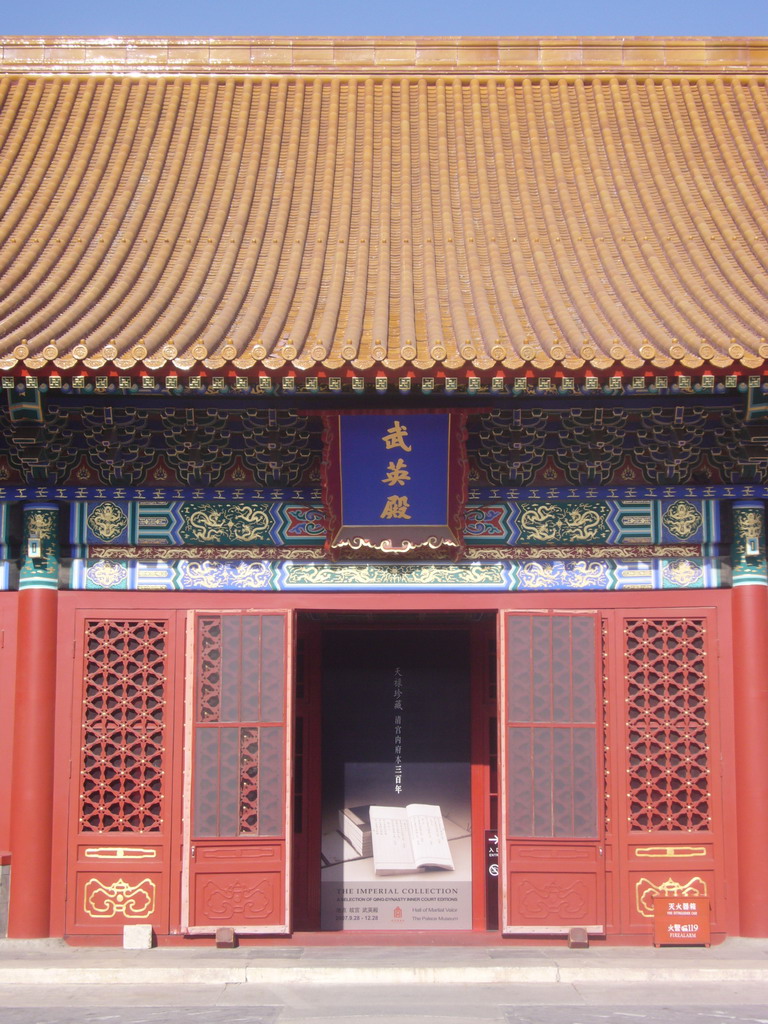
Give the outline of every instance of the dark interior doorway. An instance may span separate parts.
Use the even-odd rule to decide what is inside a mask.
[[[471,928],[471,821],[470,638],[467,629],[362,628],[324,631],[322,685],[322,783],[321,922],[324,929],[437,928]],[[401,859],[396,862],[376,854],[397,840]],[[438,847],[444,851],[443,868],[430,866],[440,859]],[[407,868],[411,840],[414,844],[412,870]],[[371,832],[369,808],[379,817]]]
[[[495,636],[493,616],[405,616],[369,615],[356,617],[316,616],[300,620],[298,634],[294,864],[294,930],[354,931],[495,928],[495,896],[489,914],[485,878],[486,831],[495,825]],[[419,815],[422,805],[440,818],[450,853],[450,865],[386,873],[374,865],[368,829],[368,807]]]

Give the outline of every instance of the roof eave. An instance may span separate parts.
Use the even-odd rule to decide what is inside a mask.
[[[336,74],[461,74],[578,75],[727,73],[732,74],[765,73],[768,68],[768,38],[728,37],[368,37],[138,37],[0,36],[0,74],[146,74],[153,75]]]

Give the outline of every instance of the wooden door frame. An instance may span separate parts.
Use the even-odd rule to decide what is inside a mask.
[[[62,659],[57,700],[56,761],[67,769],[56,773],[53,835],[54,851],[62,849],[60,872],[52,877],[52,934],[71,937],[98,936],[107,942],[110,935],[121,934],[123,925],[136,921],[120,920],[119,915],[93,921],[77,920],[83,908],[83,885],[97,882],[100,877],[146,878],[158,894],[157,908],[147,919],[160,934],[173,934],[179,913],[177,885],[172,884],[176,844],[175,824],[178,819],[181,790],[181,766],[179,734],[183,700],[175,685],[183,664],[179,609],[155,599],[121,605],[93,600],[94,595],[85,594],[78,603],[70,602],[60,617],[59,646],[64,635],[71,655],[69,663]],[[168,628],[165,733],[163,825],[160,830],[141,833],[128,831],[84,832],[75,826],[79,808],[84,686],[83,670],[86,642],[86,626],[89,621],[107,624],[119,621],[165,623]],[[141,851],[138,860],[131,855],[136,846]]]
[[[590,935],[603,936],[607,929],[607,882],[605,858],[605,775],[601,756],[604,748],[604,696],[602,628],[603,614],[595,608],[559,609],[503,609],[498,618],[498,639],[499,661],[498,688],[500,841],[499,845],[501,884],[499,917],[502,934],[509,936],[549,936],[566,935],[573,926],[583,926]],[[507,731],[509,725],[507,670],[508,662],[515,654],[508,649],[507,624],[512,616],[565,619],[569,616],[593,619],[594,633],[594,689],[595,711],[594,729],[595,779],[595,836],[584,837],[512,836],[509,825],[509,791],[512,784],[507,767],[508,738]],[[582,877],[593,875],[595,879],[595,913],[601,920],[574,920],[572,924],[512,924],[510,886],[512,874],[511,852],[513,845],[521,851],[530,849],[529,862],[521,874],[534,870],[534,864],[539,863],[541,872],[546,874],[546,849],[569,848],[574,859],[564,863],[573,870],[580,864]],[[546,725],[557,725],[551,719]]]
[[[322,743],[321,700],[321,676],[322,624],[315,620],[297,620],[294,638],[296,665],[294,695],[294,774],[291,798],[294,804],[293,828],[292,895],[292,916],[299,931],[320,931],[320,889],[322,790],[321,763]],[[301,728],[301,736],[296,735]]]
[[[604,612],[607,632],[608,676],[626,673],[623,642],[627,619],[691,618],[703,620],[711,641],[706,648],[707,709],[706,714],[710,771],[708,784],[713,821],[710,828],[694,832],[656,830],[633,831],[625,825],[629,817],[629,796],[626,786],[615,784],[627,777],[628,768],[625,738],[628,726],[625,702],[610,699],[606,720],[609,737],[608,765],[611,778],[615,780],[612,804],[613,823],[606,841],[610,852],[609,868],[615,875],[616,908],[609,932],[633,937],[646,936],[654,923],[651,917],[638,918],[636,888],[638,876],[656,876],[662,881],[677,875],[711,878],[711,924],[713,935],[737,934],[738,883],[736,846],[735,799],[727,800],[726,793],[735,793],[734,767],[736,756],[733,723],[733,679],[721,656],[731,645],[730,614],[724,614],[720,602],[708,601],[674,609],[661,601],[643,600],[639,599],[631,609],[615,608]]]
[[[497,623],[498,616],[493,620],[470,624],[470,662],[471,754],[470,758],[472,823],[472,931],[498,931],[499,919],[498,906],[491,908],[489,896],[495,889],[498,903],[498,886],[489,881],[490,864],[487,853],[486,832],[499,830],[498,724],[499,720],[498,699],[499,694]]]
[[[285,623],[284,656],[283,764],[284,768],[283,787],[284,793],[282,821],[283,835],[281,839],[265,840],[283,848],[282,873],[283,877],[282,892],[283,922],[279,924],[257,925],[234,925],[234,931],[240,935],[286,935],[292,932],[292,862],[293,848],[292,805],[294,690],[295,613],[285,609],[223,609],[215,607],[189,610],[185,617],[184,718],[182,732],[183,763],[180,925],[183,935],[209,935],[216,931],[215,926],[192,924],[190,889],[192,881],[192,852],[194,838],[192,834],[195,715],[197,687],[195,625],[200,617],[206,615],[282,615]],[[255,836],[252,842],[260,842]]]

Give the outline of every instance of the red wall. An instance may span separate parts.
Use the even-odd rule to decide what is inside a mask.
[[[18,599],[18,593],[0,593],[0,852],[8,851],[9,843],[13,728],[14,684],[16,665],[16,618]]]

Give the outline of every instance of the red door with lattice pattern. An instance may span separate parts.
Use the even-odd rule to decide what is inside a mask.
[[[502,617],[501,755],[500,764],[502,836],[502,932],[517,935],[562,934],[577,926],[594,935],[605,932],[605,889],[603,801],[600,616],[589,612],[506,612]]]
[[[71,936],[121,934],[125,925],[148,924],[161,934],[171,931],[172,873],[177,868],[173,859],[175,776],[174,727],[178,696],[175,684],[177,657],[174,613],[148,610],[144,614],[81,612],[75,618],[75,679],[72,726],[72,805],[69,812],[74,823],[67,870],[66,933]]]
[[[646,934],[653,925],[656,900],[683,901],[693,897],[707,899],[713,931],[728,931],[726,880],[727,847],[723,818],[721,767],[724,759],[720,720],[728,703],[724,681],[720,676],[716,639],[721,633],[715,608],[674,609],[657,605],[610,616],[611,647],[620,657],[621,700],[612,702],[610,713],[611,750],[618,856],[620,931],[625,934]]]
[[[291,621],[287,612],[192,612],[189,617],[188,648],[189,681],[187,702],[182,929],[190,933],[208,934],[228,926],[243,934],[289,932],[290,822],[289,788],[291,749]]]

